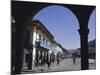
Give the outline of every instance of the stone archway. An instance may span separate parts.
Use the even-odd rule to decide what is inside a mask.
[[[15,46],[15,51],[16,53],[15,60],[16,58],[15,63],[16,61],[15,65],[15,69],[14,74],[20,74],[21,72],[22,62],[23,56],[24,40],[25,39],[23,39],[25,35],[24,35],[26,28],[26,24],[37,12],[46,7],[52,5],[58,5],[63,6],[69,9],[74,13],[78,20],[79,21],[80,29],[78,30],[80,35],[81,49],[81,69],[84,70],[89,68],[88,59],[88,35],[89,31],[88,26],[89,16],[90,16],[92,12],[95,7],[96,6],[90,6],[74,5],[64,4],[48,3],[42,3],[34,2],[36,3],[30,2],[26,2],[16,1],[12,1],[12,14],[16,21],[16,30],[15,37],[16,35]]]
[[[94,9],[91,14],[89,18],[88,25],[88,27],[90,30],[89,36],[88,34],[89,40],[87,41],[90,41],[96,38],[97,37],[92,37],[95,36],[96,34],[96,9]],[[92,34],[93,36],[91,36]],[[91,37],[91,38],[90,39],[90,37]]]

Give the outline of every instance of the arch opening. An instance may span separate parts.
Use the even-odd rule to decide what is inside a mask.
[[[89,36],[88,34],[89,40],[87,41],[90,41],[96,39],[95,34],[96,36],[96,9],[94,9],[90,16],[88,24],[88,28],[90,29]]]
[[[67,8],[63,6],[57,5],[50,5],[52,6],[48,6],[42,9],[33,16],[33,21],[35,20],[39,20],[50,32],[54,37],[54,40],[61,45],[61,47],[70,53],[69,55],[75,54],[80,47],[80,39],[79,34],[77,30],[79,29],[79,24],[77,19],[73,12]],[[79,66],[81,65],[80,60],[79,58],[78,62],[79,60]],[[81,67],[78,67],[79,70]],[[67,70],[69,69],[64,69]]]
[[[64,33],[66,35],[67,34],[71,35],[69,36],[73,35],[72,39],[73,41],[74,38],[73,37],[76,36],[75,38],[78,38],[79,41],[79,34],[77,30],[79,29],[79,24],[77,19],[73,12],[67,8],[63,6],[57,5],[50,5],[52,6],[48,6],[44,8],[38,12],[37,13],[34,17],[33,15],[33,19],[40,20],[44,25],[45,27],[46,25],[47,30],[48,28],[50,32],[55,35],[57,31],[59,32],[56,37],[60,35],[64,36]],[[63,28],[65,32],[64,31],[63,35],[60,33]],[[76,48],[80,47],[79,46],[79,42],[78,41],[78,46]],[[65,39],[69,39],[71,38],[67,38]],[[75,44],[77,43],[72,42]],[[58,30],[57,28],[58,25]],[[65,40],[68,41],[70,40]],[[70,31],[67,31],[68,30]],[[58,40],[61,38],[57,37],[60,38]]]
[[[88,26],[90,33],[89,31],[88,40],[88,49],[89,55],[89,59],[95,60],[96,58],[96,9],[94,9],[91,14],[89,19]],[[95,66],[95,63],[94,64]],[[90,65],[90,67],[91,67],[91,66]]]

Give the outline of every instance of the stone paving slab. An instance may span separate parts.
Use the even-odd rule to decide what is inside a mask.
[[[59,65],[58,66],[55,62],[54,64],[52,63],[50,67],[50,71],[47,66],[48,65],[44,66],[41,66],[37,68],[36,66],[33,70],[34,71],[29,72],[31,73],[35,73],[48,72],[52,72],[65,71],[72,71],[81,70],[81,61],[80,63],[81,59],[79,58],[76,59],[76,64],[73,64],[73,59],[71,58],[67,58],[69,59],[65,59],[61,61]],[[95,60],[91,59],[89,59],[89,64],[90,62],[89,67],[89,69],[95,69],[96,68],[96,64]]]

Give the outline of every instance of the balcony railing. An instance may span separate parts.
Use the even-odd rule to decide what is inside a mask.
[[[51,45],[50,45],[46,42],[42,40],[38,40],[40,41],[36,41],[36,46],[45,48],[49,50],[53,50],[52,49]]]

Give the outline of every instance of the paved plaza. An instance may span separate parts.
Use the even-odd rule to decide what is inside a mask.
[[[50,67],[50,69],[46,66],[48,65],[37,67],[39,68],[35,67],[32,71],[29,72],[29,71],[26,73],[31,73],[44,72],[49,72],[62,71],[75,71],[73,70],[77,71],[75,70],[81,70],[81,64],[80,60],[82,59],[78,58],[77,57],[76,62],[77,63],[73,64],[73,59],[71,58],[67,58],[69,59],[65,59],[61,61],[59,65],[57,65],[56,61],[53,65],[53,62]],[[89,69],[95,69],[96,67],[96,61],[92,59],[89,59]],[[25,73],[27,72],[22,72]]]

